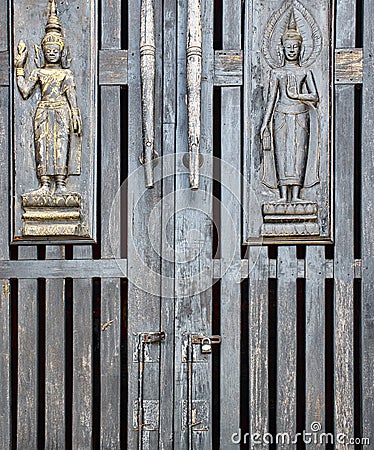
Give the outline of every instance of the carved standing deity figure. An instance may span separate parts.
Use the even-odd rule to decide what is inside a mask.
[[[41,99],[38,104],[34,118],[34,134],[36,169],[40,185],[32,194],[51,194],[53,190],[52,182],[55,181],[54,194],[63,194],[67,192],[66,181],[69,175],[80,175],[82,121],[77,104],[75,78],[69,67],[70,63],[69,54],[65,46],[61,23],[57,15],[55,0],[50,0],[48,18],[45,30],[45,35],[41,43],[42,54],[39,47],[35,46],[36,56],[35,61],[37,66],[27,78],[25,71],[25,66],[28,54],[27,48],[22,40],[18,45],[18,53],[15,58],[16,76],[18,88],[24,99],[28,99],[39,85],[41,89]]]
[[[276,182],[266,180],[266,169],[264,173],[263,184],[272,185],[278,187],[280,192],[280,202],[301,202],[300,192],[304,185],[310,145],[310,111],[316,109],[319,98],[312,70],[307,70],[302,67],[303,39],[298,29],[295,13],[292,9],[286,29],[281,38],[281,54],[282,62],[281,67],[272,70],[270,80],[268,99],[261,130],[261,136],[264,152],[273,151],[276,173]],[[315,157],[311,164],[317,164],[319,159]],[[319,178],[315,168],[315,179]]]

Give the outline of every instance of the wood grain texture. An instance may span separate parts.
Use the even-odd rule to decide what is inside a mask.
[[[101,400],[100,404],[101,414],[101,447],[110,450],[118,449],[120,441],[120,400],[121,396],[120,391],[120,349],[121,327],[122,318],[121,311],[121,292],[120,279],[107,279],[101,281],[101,317],[100,362],[101,384]],[[103,330],[103,325],[107,322],[112,323],[109,327]]]
[[[99,85],[126,85],[128,81],[128,54],[127,50],[111,49],[105,50],[99,50]]]
[[[374,39],[372,22],[371,18],[374,17],[374,6],[372,2],[364,2],[364,52],[365,56],[363,86],[362,146],[362,257],[362,309],[361,313],[362,339],[362,400],[361,404],[362,420],[362,437],[369,437],[372,443],[374,436],[374,394],[373,390],[374,382],[373,364],[374,356],[374,304],[373,300],[374,286],[374,232],[373,228],[374,218],[373,192],[374,182],[374,164],[372,148],[373,144],[373,121],[374,113],[373,109],[374,101],[373,88],[374,76],[374,50],[373,45]]]
[[[354,397],[353,372],[353,323],[354,319],[353,278],[354,274],[353,235],[354,224],[353,219],[353,188],[354,176],[353,172],[354,162],[354,138],[351,129],[353,125],[352,111],[354,107],[354,88],[347,86],[337,86],[335,99],[336,113],[340,119],[336,122],[335,145],[341,150],[335,166],[335,192],[337,208],[335,216],[335,256],[334,265],[335,287],[335,401],[336,433],[344,433],[353,437],[353,401]]]
[[[128,440],[127,445],[129,449],[141,448],[147,450],[158,448],[159,437],[158,432],[159,424],[158,407],[153,411],[151,419],[154,427],[141,426],[139,419],[133,422],[134,402],[140,399],[143,407],[141,411],[145,415],[147,402],[151,401],[154,405],[158,404],[160,387],[159,374],[160,368],[159,361],[160,343],[149,344],[154,356],[154,362],[145,362],[142,367],[133,357],[138,342],[136,336],[140,333],[160,331],[160,300],[161,288],[160,283],[161,217],[161,201],[160,164],[155,168],[155,185],[153,189],[145,189],[144,171],[139,161],[139,156],[142,152],[142,130],[140,125],[142,121],[139,47],[140,43],[140,28],[139,24],[141,0],[129,1],[129,83],[128,87],[129,103],[129,115],[133,119],[129,122],[128,139],[128,166],[130,175],[127,194],[128,208],[128,276],[129,280],[128,289],[128,339],[127,343],[128,353]],[[157,94],[155,100],[155,125],[157,131],[162,129],[162,97],[161,93],[162,77],[162,38],[162,22],[163,14],[161,2],[155,2],[156,71],[155,90]],[[160,150],[162,134],[157,132],[155,148]],[[139,382],[140,371],[143,381]]]
[[[297,372],[297,333],[296,329],[297,319],[297,297],[296,282],[297,270],[296,247],[279,247],[278,254],[277,317],[278,315],[277,355],[277,433],[290,433],[291,437],[296,435],[296,394]],[[285,445],[279,444],[277,447],[287,449],[296,449],[296,444],[286,443]]]
[[[240,210],[241,188],[240,166],[241,130],[241,99],[239,87],[226,87],[221,89],[221,208],[220,245],[223,274],[221,279],[220,332],[222,338],[220,368],[221,415],[220,420],[220,447],[227,449],[236,447],[231,440],[232,434],[240,428],[240,412],[237,406],[237,400],[240,396],[240,319],[241,315],[240,288],[240,263],[241,219]],[[241,1],[225,0],[223,4],[222,29],[223,37],[223,49],[222,54],[226,52],[234,59],[240,59],[240,52],[236,52],[239,56],[229,50],[233,48],[240,48],[241,42],[241,34],[237,24],[241,22]],[[217,76],[217,51],[215,57],[215,81]]]
[[[78,450],[82,449],[89,450],[92,446],[92,398],[93,388],[92,383],[93,379],[92,374],[92,331],[93,323],[92,300],[92,279],[73,279],[73,387],[72,410],[72,448]],[[88,246],[74,246],[74,258],[78,260],[92,257],[92,249]]]
[[[249,409],[250,413],[249,426],[250,437],[256,433],[264,434],[269,431],[269,425],[268,406],[269,402],[268,369],[268,293],[269,285],[268,281],[269,273],[269,263],[266,247],[251,247],[249,251],[249,261],[251,269],[249,275],[249,347],[250,387],[250,402]],[[264,450],[268,448],[268,444],[263,443],[262,447]]]
[[[363,77],[363,50],[357,48],[343,49],[339,48],[335,50],[335,84],[358,84],[362,83]]]
[[[121,134],[121,118],[120,87],[114,86],[101,86],[101,93],[101,209],[101,257],[105,259],[120,257],[121,240],[120,223],[121,218],[118,192],[120,188],[121,160],[120,154]],[[101,331],[100,350],[101,395],[100,404],[100,448],[115,449],[120,445],[120,371],[121,303],[120,278],[109,278],[101,281],[101,324],[113,320],[112,325],[106,329]],[[121,2],[106,0],[102,2],[101,33],[101,49],[119,50],[121,46]]]
[[[335,202],[337,206],[335,213],[335,254],[334,265],[335,287],[335,427],[335,433],[344,433],[348,436],[354,436],[354,375],[353,371],[354,351],[353,347],[354,319],[353,279],[354,275],[354,256],[353,252],[354,238],[354,144],[354,117],[352,113],[354,109],[354,87],[337,85],[335,89],[335,115],[337,119],[335,123],[335,147],[338,153],[335,163]],[[337,1],[336,18],[336,47],[341,48],[355,47],[356,11],[356,1]],[[335,447],[340,450],[346,447],[342,444]]]
[[[19,449],[37,448],[38,442],[38,387],[38,286],[37,280],[30,280],[20,279],[18,282],[18,387],[17,410],[17,445]],[[19,259],[37,259],[37,251],[36,247],[23,247],[19,249]]]
[[[10,64],[9,60],[10,56],[8,51],[0,51],[0,86],[9,86],[9,76]]]
[[[66,444],[65,423],[65,381],[66,377],[65,370],[65,279],[55,279],[53,280],[46,278],[46,294],[45,341],[46,345],[45,350],[45,448],[65,449]],[[46,246],[46,259],[58,259],[64,257],[64,247],[60,246]]]
[[[177,130],[176,192],[175,241],[176,256],[175,273],[176,298],[175,345],[175,389],[174,424],[175,448],[211,448],[212,443],[211,420],[211,392],[212,387],[211,372],[211,355],[207,355],[207,361],[203,363],[192,363],[189,377],[186,363],[182,361],[182,345],[191,332],[207,335],[211,334],[211,297],[212,269],[211,265],[212,251],[212,197],[212,162],[211,158],[213,141],[212,133],[213,75],[213,4],[208,0],[203,0],[201,5],[202,13],[202,25],[204,32],[203,47],[201,107],[201,152],[204,156],[204,163],[200,168],[200,182],[198,191],[190,191],[189,174],[182,162],[182,154],[188,152],[187,119],[187,110],[185,100],[187,92],[186,56],[187,2],[178,0],[178,45]],[[197,432],[198,427],[180,427],[186,420],[182,413],[181,403],[188,400],[189,396],[192,403],[197,400],[207,402],[208,417],[204,414],[209,430]],[[196,351],[199,356],[201,352],[197,347]]]
[[[219,50],[215,52],[214,67],[214,86],[239,86],[243,84],[243,55],[240,49],[231,50]],[[127,85],[128,81],[128,55],[127,50],[121,50],[105,49],[99,51],[99,85]],[[2,55],[0,52],[0,67],[8,67],[8,55],[5,51]],[[5,71],[3,78],[0,78],[0,84],[9,85],[8,78]],[[168,52],[168,48],[164,48],[164,53]],[[172,14],[171,10],[168,14]]]
[[[325,251],[324,247],[318,246],[307,247],[306,264],[305,306],[306,316],[305,328],[306,330],[306,341],[305,354],[306,362],[305,366],[306,380],[306,430],[310,433],[312,422],[318,422],[321,426],[321,432],[325,432],[325,416],[326,412],[325,407],[326,402],[325,397],[325,369],[327,364],[325,360]],[[318,444],[315,448],[322,448],[322,444]]]
[[[217,86],[239,86],[243,84],[243,54],[241,50],[231,50],[229,49],[235,45],[230,45],[232,46],[227,47],[227,50],[220,50],[215,52],[214,71],[214,84]],[[239,43],[235,48],[239,47]],[[238,26],[236,30],[239,30]],[[225,37],[228,34],[224,34]]]
[[[0,448],[11,449],[11,374],[10,370],[11,366],[11,341],[10,300],[10,283],[8,279],[1,278],[0,281],[0,378],[1,382],[0,387]]]
[[[163,14],[163,84],[164,88],[163,103],[163,130],[162,153],[163,157],[162,172],[162,207],[161,226],[162,234],[161,238],[162,264],[161,297],[160,314],[161,330],[165,332],[167,337],[162,344],[160,358],[160,414],[159,449],[173,450],[173,443],[174,417],[173,411],[174,395],[174,355],[175,351],[174,342],[174,324],[175,310],[174,287],[174,261],[175,235],[173,223],[175,182],[174,171],[176,141],[175,143],[176,125],[176,85],[177,67],[175,62],[177,57],[177,0],[165,0]]]
[[[127,276],[127,259],[109,260],[92,260],[87,259],[83,260],[52,260],[47,262],[43,260],[33,261],[22,260],[18,261],[0,261],[0,270],[3,276],[7,278],[22,278],[26,279],[35,278],[41,278],[45,277],[47,272],[49,279],[66,277],[71,278],[81,279],[98,277],[101,278],[114,278]]]
[[[9,59],[7,29],[8,31],[8,0],[2,0],[0,3],[0,74],[0,148],[4,150],[0,152],[0,201],[3,206],[0,211],[0,227],[1,231],[0,248],[0,260],[6,260],[9,256],[8,238],[9,234],[9,138],[8,132],[10,123],[8,106],[9,102],[9,88],[1,86],[7,84]],[[11,445],[11,413],[10,392],[11,387],[10,380],[11,336],[10,319],[10,288],[9,280],[1,274],[0,287],[0,401],[0,448],[9,449]]]

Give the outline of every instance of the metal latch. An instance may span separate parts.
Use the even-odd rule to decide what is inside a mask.
[[[133,356],[133,362],[142,362],[146,363],[159,362],[159,350],[158,346],[154,346],[151,344],[156,344],[164,341],[166,336],[164,330],[159,332],[146,332],[134,333]]]
[[[142,333],[142,342],[146,344],[151,343],[156,343],[165,340],[165,332],[163,331],[159,332],[154,332],[146,333]]]

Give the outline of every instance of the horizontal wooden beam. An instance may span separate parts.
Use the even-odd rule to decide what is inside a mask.
[[[239,86],[243,84],[243,52],[240,50],[220,50],[215,52],[214,71],[214,85],[219,86]],[[126,85],[128,81],[128,54],[127,50],[101,50],[99,53],[99,85]],[[335,84],[358,84],[362,83],[362,78],[364,61],[363,50],[360,48],[346,48],[335,50]],[[0,86],[9,86],[9,72],[10,74],[9,52],[5,51],[0,52]]]
[[[359,84],[363,82],[363,67],[364,63],[363,48],[341,48],[335,50],[335,84]]]
[[[214,75],[214,85],[219,86],[239,86],[243,84],[243,52],[240,50],[221,50],[215,52]]]
[[[241,50],[221,50],[215,52],[214,73],[214,85],[219,86],[240,86],[243,82],[243,55]],[[99,85],[126,85],[128,81],[128,54],[127,50],[99,50]],[[0,86],[9,86],[9,75],[10,71],[9,62],[9,52],[0,52]]]
[[[87,279],[94,278],[127,278],[127,259],[119,259],[97,260],[86,259],[82,260],[24,260],[0,261],[0,276],[4,279],[14,278],[23,279],[48,278],[54,279],[61,278]],[[227,269],[227,266],[222,266],[220,259],[213,259],[212,263],[213,279],[220,279]],[[241,279],[250,278],[252,270],[247,259],[242,259],[240,268],[238,268],[238,275]],[[334,278],[334,260],[327,259],[325,262],[325,267],[326,279]],[[269,259],[268,274],[269,278],[277,278],[277,259]],[[297,266],[297,278],[305,278],[306,268],[304,259],[298,259]],[[354,260],[352,263],[354,270],[354,278],[361,278],[361,260]]]

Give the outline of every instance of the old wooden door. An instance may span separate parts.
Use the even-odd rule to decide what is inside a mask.
[[[374,107],[373,36],[374,3],[360,0],[244,0],[110,0],[96,1],[0,0],[0,282],[0,449],[166,449],[305,448],[362,448],[374,439],[373,228],[374,169],[372,136]],[[43,172],[42,152],[45,141],[56,151],[69,146],[67,167]],[[36,91],[27,101],[21,95],[29,72]],[[61,50],[61,60],[57,65],[46,55],[48,44]],[[57,126],[52,145],[45,123]],[[72,169],[73,147],[82,156]],[[65,113],[70,115],[71,124],[63,128]],[[275,186],[266,167],[274,167]],[[300,172],[289,176],[290,163]],[[315,167],[313,182],[305,181]]]

